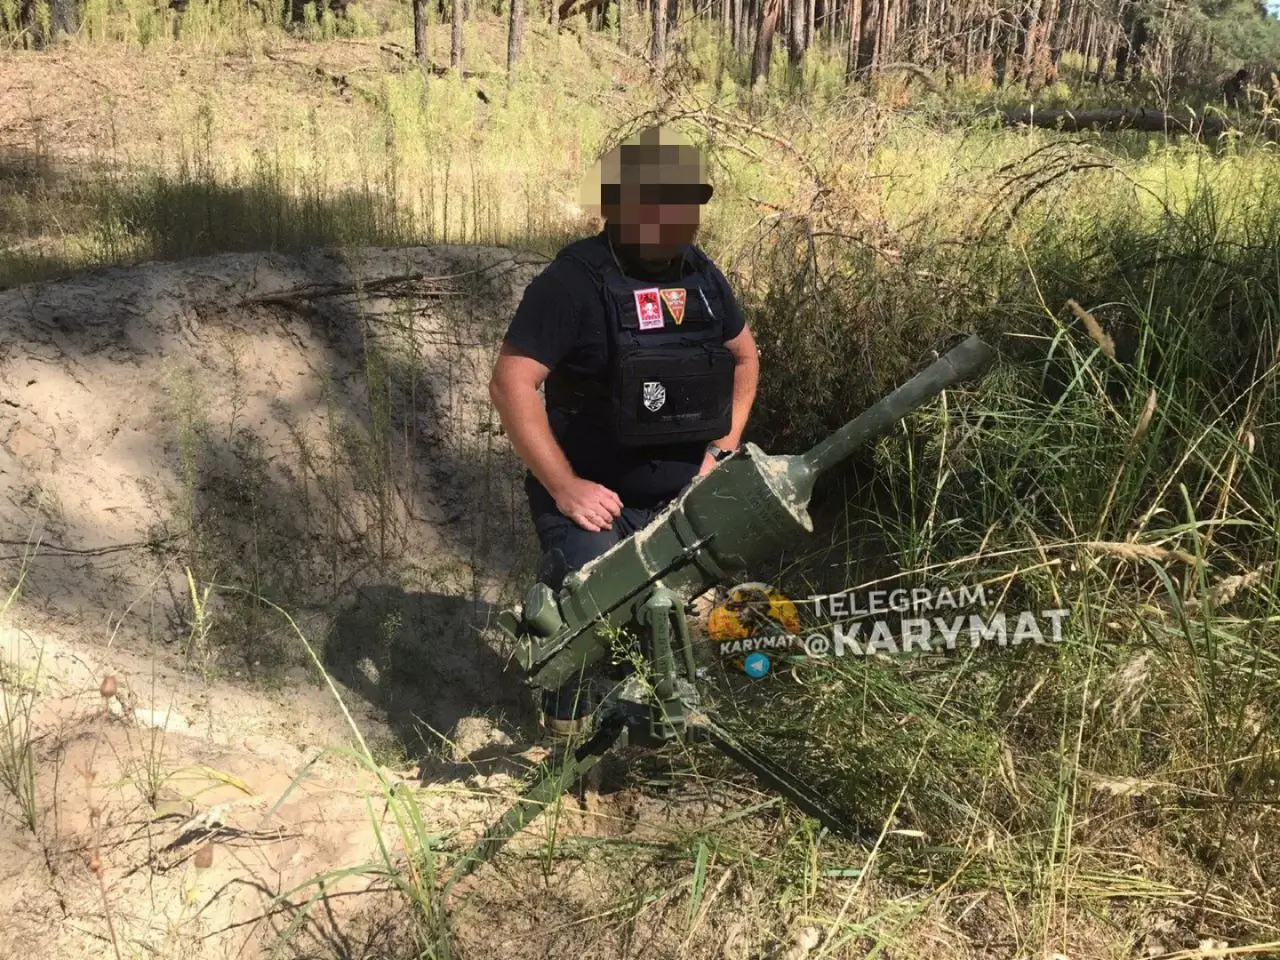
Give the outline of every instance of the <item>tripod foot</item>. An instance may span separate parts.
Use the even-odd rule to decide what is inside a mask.
[[[458,880],[470,874],[480,865],[493,859],[509,840],[596,767],[606,752],[615,744],[625,731],[625,724],[621,716],[606,714],[595,734],[587,741],[561,758],[558,767],[551,769],[528,788],[509,810],[488,828],[456,866],[445,886],[446,891]]]

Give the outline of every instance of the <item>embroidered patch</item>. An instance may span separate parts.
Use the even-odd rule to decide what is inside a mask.
[[[635,291],[634,296],[640,330],[656,329],[664,327],[664,321],[658,288],[647,289]]]
[[[682,288],[670,288],[660,290],[662,299],[670,311],[676,325],[681,325],[684,316],[686,303],[686,291]]]
[[[646,381],[643,385],[643,402],[645,407],[652,412],[657,412],[664,404],[666,397],[666,390],[660,382],[652,381]]]

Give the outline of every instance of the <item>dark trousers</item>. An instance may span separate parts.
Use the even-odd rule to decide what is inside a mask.
[[[624,506],[621,515],[615,519],[612,528],[598,532],[588,531],[559,512],[552,497],[532,475],[526,475],[525,487],[536,532],[542,552],[538,580],[557,590],[561,587],[565,574],[580,568],[650,523],[670,502],[674,495],[647,507]],[[573,718],[585,715],[591,709],[574,680],[546,699],[545,709],[555,717]]]

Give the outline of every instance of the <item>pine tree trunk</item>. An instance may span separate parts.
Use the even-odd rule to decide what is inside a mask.
[[[876,64],[881,64],[890,59],[889,50],[892,42],[891,31],[891,17],[893,0],[879,0],[879,10],[880,14],[877,29]]]
[[[1105,82],[1106,72],[1116,49],[1117,39],[1119,31],[1119,27],[1108,27],[1107,32],[1107,39],[1101,51],[1095,76],[1095,84],[1100,85]]]
[[[899,10],[902,5],[898,0],[882,0],[884,15],[880,48],[880,63],[891,62],[895,59],[894,55],[897,48],[897,43],[899,16]]]
[[[507,56],[507,68],[510,75],[519,57],[523,29],[524,5],[524,0],[509,0],[510,4],[509,19],[509,30]]]
[[[667,0],[651,0],[652,26],[651,47],[650,56],[652,69],[660,78],[665,72],[666,9]]]
[[[1038,55],[1039,35],[1041,24],[1042,0],[1031,0],[1026,9],[1019,32],[1019,44],[1020,48],[1017,52],[1016,67],[1019,79],[1031,84],[1035,73],[1035,62]]]
[[[1016,57],[1018,44],[1017,29],[1009,23],[1001,21],[997,38],[997,48],[995,64],[995,77],[997,86],[1003,87],[1012,79],[1010,74],[1014,68],[1013,64]]]
[[[790,0],[791,10],[789,44],[788,52],[790,66],[794,69],[799,69],[802,63],[805,51],[805,34],[806,4],[805,0]]]
[[[1136,79],[1141,75],[1143,67],[1143,58],[1150,35],[1146,17],[1139,13],[1135,17],[1133,28],[1130,37],[1130,56],[1131,76]]]
[[[772,46],[780,11],[780,0],[761,0],[758,7],[757,32],[752,61],[751,86],[753,90],[760,90],[767,82],[772,53]]]
[[[999,35],[999,19],[993,16],[989,22],[982,51],[979,71],[986,79],[994,75],[994,61],[996,53],[996,47]]]
[[[1119,49],[1116,56],[1115,82],[1124,82],[1129,79],[1131,64],[1135,74],[1140,69],[1139,60],[1146,37],[1146,23],[1136,5],[1135,0],[1126,0],[1121,18],[1121,24],[1119,28]]]
[[[845,72],[846,82],[852,82],[861,78],[860,55],[860,47],[862,16],[862,0],[848,0],[849,13],[847,17],[849,26]]]
[[[1097,22],[1096,17],[1090,16],[1085,47],[1083,72],[1087,73],[1091,66],[1095,57],[1099,55],[1097,47]]]
[[[1123,36],[1120,38],[1118,50],[1116,51],[1114,80],[1118,83],[1124,82],[1127,78],[1130,53],[1130,46],[1127,37]]]
[[[1058,57],[1058,45],[1059,25],[1061,14],[1061,0],[1044,0],[1040,12],[1040,24],[1038,30],[1036,52],[1031,64],[1032,70],[1031,82],[1033,91],[1041,89],[1056,72]]]
[[[463,45],[462,26],[463,22],[463,0],[452,0],[451,67],[462,72]]]
[[[426,0],[413,0],[414,38],[414,50],[415,58],[420,64],[427,65],[429,44]]]
[[[861,0],[861,13],[860,22],[855,32],[858,34],[857,49],[857,73],[859,78],[868,79],[874,74],[877,64],[876,57],[880,17],[879,5],[883,0]]]

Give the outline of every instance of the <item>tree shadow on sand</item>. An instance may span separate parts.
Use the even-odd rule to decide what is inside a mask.
[[[173,261],[97,269],[0,293],[0,471],[15,494],[0,504],[0,539],[38,538],[39,549],[13,551],[0,575],[10,583],[25,562],[24,599],[51,604],[51,617],[125,616],[120,645],[161,642],[267,681],[309,658],[277,608],[288,612],[339,683],[384,714],[402,754],[446,753],[445,741],[466,737],[469,717],[518,740],[532,703],[494,642],[493,605],[533,576],[532,529],[519,485],[522,467],[507,446],[483,387],[505,323],[540,259],[491,247],[395,247],[408,239],[388,202],[364,191],[336,197],[295,197],[267,180],[246,186],[153,178],[113,197],[108,227],[127,231],[135,250]],[[80,193],[74,174],[43,157],[0,151],[0,200],[29,210],[50,194],[69,194],[87,230],[105,215],[101,204]],[[26,228],[13,222],[0,229],[6,262],[0,283],[76,269],[23,251]],[[188,576],[198,589],[220,584],[207,624],[197,623]],[[77,406],[54,386],[90,367]],[[23,496],[49,488],[64,499]],[[92,463],[89,448],[109,451]]]
[[[499,739],[519,741],[530,736],[536,722],[532,698],[521,683],[518,668],[509,664],[492,623],[499,610],[482,600],[434,593],[409,592],[391,585],[377,584],[358,588],[353,603],[337,615],[325,648],[324,665],[334,679],[379,709],[408,758],[418,761],[469,752],[488,744],[474,742],[478,732],[498,731]],[[485,722],[464,730],[463,720],[480,717]]]

